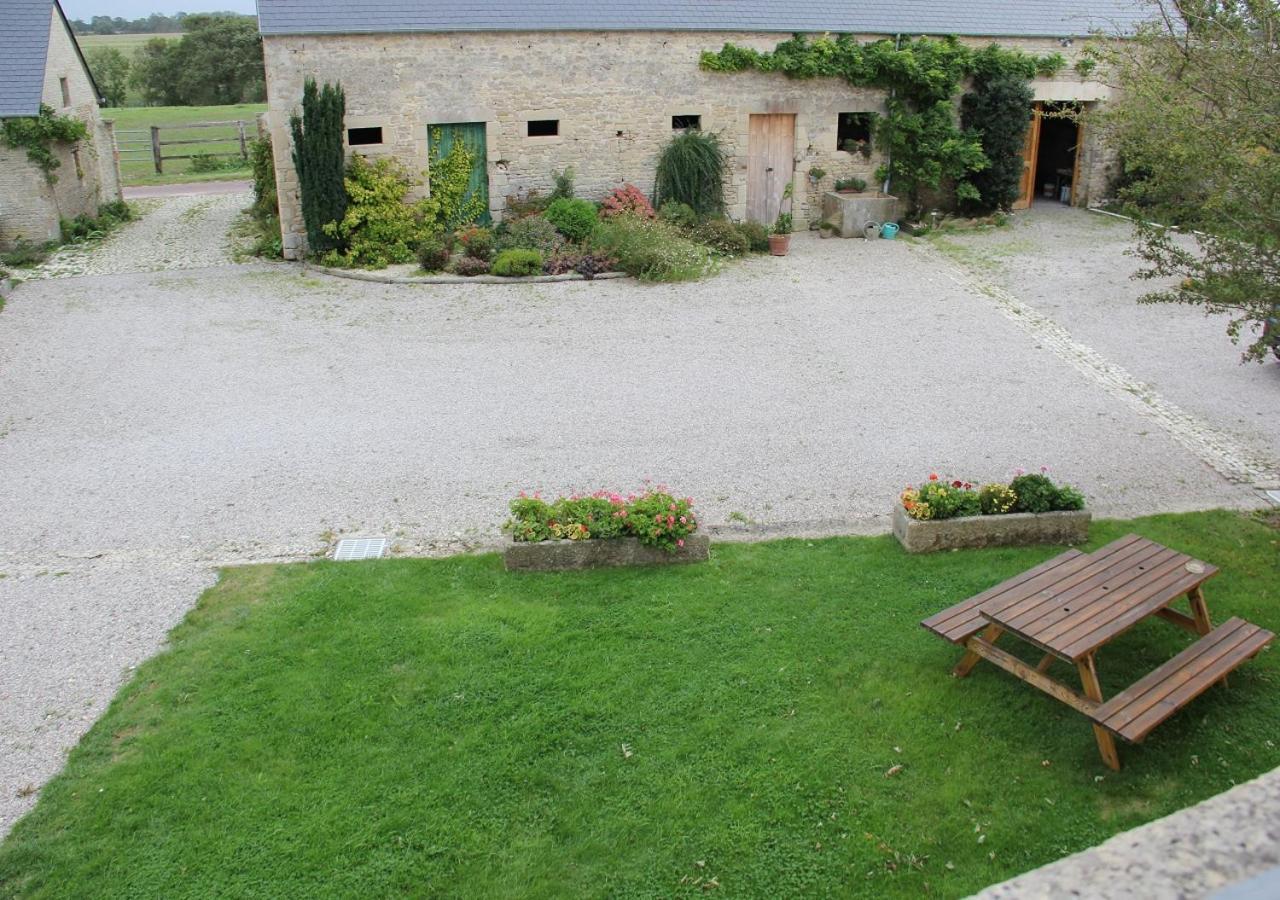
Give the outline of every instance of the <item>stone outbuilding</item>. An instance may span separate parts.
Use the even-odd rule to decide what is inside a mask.
[[[1069,63],[1056,75],[1033,82],[1037,111],[1025,155],[1027,170],[1020,207],[1037,200],[1086,204],[1103,198],[1111,157],[1095,137],[1063,118],[1040,115],[1051,108],[1104,101],[1109,88],[1073,69],[1087,37],[1098,28],[1112,33],[1133,27],[1139,11],[1129,0],[869,0],[859,3],[740,0],[679,4],[661,0],[580,0],[535,4],[507,0],[387,0],[374,5],[334,0],[258,0],[268,86],[268,124],[274,143],[285,254],[296,257],[305,242],[287,120],[299,107],[305,78],[342,84],[347,98],[347,149],[370,155],[394,155],[420,176],[426,174],[433,142],[465,138],[480,150],[478,176],[494,220],[501,219],[507,196],[553,187],[553,172],[573,167],[579,195],[597,199],[625,181],[651,192],[658,153],[675,131],[694,127],[719,134],[731,164],[726,196],[731,217],[772,223],[786,184],[794,180],[794,222],[799,229],[820,217],[822,192],[834,178],[871,178],[883,158],[866,144],[872,116],[885,108],[885,93],[830,78],[803,80],[753,71],[728,75],[700,70],[699,54],[731,43],[767,51],[792,34],[846,33],[864,40],[953,35],[977,47],[994,43],[1036,54],[1061,53]],[[806,174],[815,166],[829,175],[817,185]]]
[[[0,139],[0,247],[9,247],[21,241],[43,242],[60,238],[60,220],[83,214],[96,217],[100,204],[121,200],[120,178],[112,126],[100,114],[101,97],[58,0],[4,0],[4,11],[0,18],[0,119],[38,117],[42,104],[58,115],[78,118],[87,125],[88,137],[72,145],[53,144],[52,148],[61,166],[54,170],[52,183],[41,168],[29,160],[25,148],[12,148]]]

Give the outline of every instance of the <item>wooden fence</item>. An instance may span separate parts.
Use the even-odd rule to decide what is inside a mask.
[[[255,124],[244,120],[192,123],[168,126],[152,126],[148,129],[116,130],[116,146],[122,161],[140,161],[149,157],[153,162],[155,173],[162,174],[164,161],[199,158],[236,158],[248,162],[248,137],[246,126]],[[225,136],[219,135],[207,138],[162,140],[162,132],[180,132],[202,128],[220,128],[231,132]],[[200,152],[169,154],[165,153],[165,147],[180,147],[190,149],[200,146]]]

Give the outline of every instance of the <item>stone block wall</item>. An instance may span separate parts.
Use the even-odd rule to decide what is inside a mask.
[[[96,215],[100,204],[121,199],[120,179],[112,125],[101,118],[97,96],[62,18],[51,5],[50,34],[42,101],[61,115],[73,116],[86,122],[90,135],[74,147],[54,147],[61,165],[55,170],[56,182],[50,186],[42,170],[28,160],[25,151],[0,146],[0,247],[9,247],[21,240],[40,242],[59,238],[59,220],[83,214]]]
[[[283,237],[288,256],[300,252],[305,242],[288,129],[288,117],[298,110],[305,78],[341,83],[347,96],[347,127],[382,127],[383,143],[358,147],[363,154],[393,154],[425,181],[429,127],[437,123],[485,122],[491,211],[500,220],[507,195],[552,188],[554,171],[574,168],[578,195],[595,199],[627,181],[650,194],[658,152],[673,135],[672,116],[700,115],[702,130],[720,134],[731,164],[726,196],[731,217],[745,217],[748,119],[752,113],[794,113],[795,227],[801,230],[820,215],[822,194],[838,178],[857,176],[870,181],[882,158],[875,152],[869,159],[836,149],[838,115],[843,112],[884,112],[884,91],[854,87],[839,79],[792,80],[777,74],[704,72],[697,67],[700,53],[730,43],[771,50],[786,35],[749,33],[631,32],[548,32],[268,36],[264,38],[269,103],[268,124],[275,150]],[[1087,87],[1068,70],[1057,77],[1054,99],[1076,99]],[[528,120],[558,119],[560,132],[554,137],[528,137]],[[1033,52],[1068,52],[1052,40],[1003,42]],[[814,165],[829,173],[817,186],[806,175]]]

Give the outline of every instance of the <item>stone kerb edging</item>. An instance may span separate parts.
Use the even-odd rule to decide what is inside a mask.
[[[387,284],[468,284],[472,283],[495,284],[552,283],[560,282],[615,279],[631,277],[622,272],[608,272],[597,274],[591,280],[576,272],[557,275],[544,275],[520,277],[503,277],[491,275],[464,276],[452,275],[400,276],[382,274],[376,271],[341,269],[322,266],[301,260],[303,269],[344,279]]]

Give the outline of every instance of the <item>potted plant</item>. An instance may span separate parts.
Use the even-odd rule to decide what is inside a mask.
[[[784,256],[788,254],[793,226],[793,218],[791,212],[779,213],[769,239],[770,255],[779,256]]]
[[[825,170],[819,167],[811,167],[808,174],[811,183],[816,187],[827,174]]]

